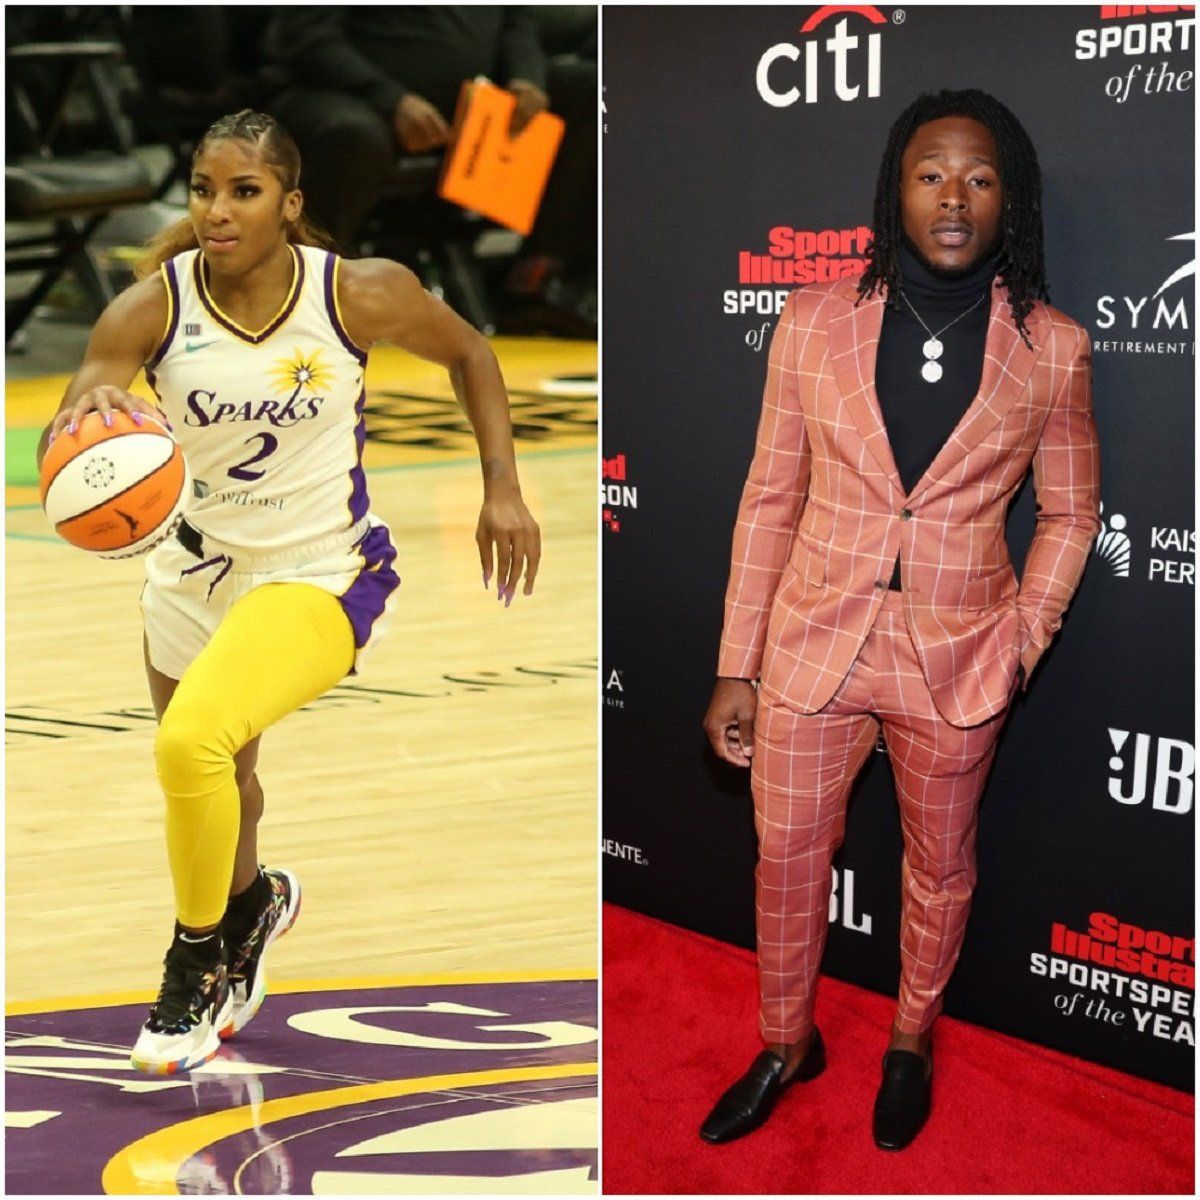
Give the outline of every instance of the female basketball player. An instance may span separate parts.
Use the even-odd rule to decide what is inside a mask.
[[[540,555],[539,529],[521,500],[506,393],[494,356],[484,338],[424,290],[403,266],[383,260],[341,261],[303,216],[298,151],[284,130],[270,116],[244,111],[215,123],[194,154],[188,218],[151,243],[137,283],[113,301],[96,323],[84,359],[39,447],[39,463],[51,439],[73,434],[85,413],[125,411],[137,422],[160,413],[126,390],[143,367],[188,458],[197,493],[177,534],[150,552],[142,601],[147,672],[159,726],[154,752],[166,803],[166,830],[177,917],[161,990],[132,1052],[135,1067],[165,1074],[202,1064],[255,1014],[264,994],[263,951],[295,921],[301,888],[291,871],[258,869],[256,831],[264,800],[255,772],[260,735],[268,726],[322,694],[353,669],[389,622],[398,581],[389,529],[369,511],[362,462],[365,351],[386,341],[445,366],[473,427],[482,463],[484,499],[476,534],[486,588],[494,568],[499,596],[510,604],[520,580],[531,595]]]

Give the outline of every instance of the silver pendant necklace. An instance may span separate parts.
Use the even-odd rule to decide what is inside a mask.
[[[943,376],[943,368],[937,360],[942,356],[944,348],[940,336],[980,305],[987,296],[987,292],[983,293],[976,302],[936,333],[932,332],[913,306],[901,288],[899,293],[928,336],[928,340],[923,344],[922,351],[926,360],[921,369],[922,378],[931,383],[937,382]]]

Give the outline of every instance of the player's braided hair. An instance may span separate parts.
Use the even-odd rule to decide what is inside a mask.
[[[984,125],[993,136],[999,159],[998,168],[1003,194],[1001,243],[997,271],[1005,284],[1014,324],[1024,340],[1029,341],[1025,320],[1038,298],[1048,299],[1045,277],[1041,199],[1041,174],[1035,149],[1024,127],[1003,103],[978,89],[920,94],[900,115],[891,128],[878,176],[874,208],[874,241],[867,253],[868,265],[858,284],[860,300],[884,290],[889,302],[898,306],[900,282],[899,251],[903,231],[900,200],[902,155],[917,127],[944,117],[967,117]]]
[[[218,119],[204,134],[193,153],[193,163],[204,153],[210,143],[220,140],[235,140],[250,143],[279,181],[285,193],[298,189],[301,170],[301,158],[295,142],[283,126],[270,115],[246,109]],[[139,280],[155,273],[166,260],[187,250],[196,248],[199,244],[189,218],[184,219],[150,239],[133,270]],[[296,221],[287,224],[287,241],[297,244],[335,249],[333,240],[302,211]]]
[[[219,119],[206,131],[193,154],[193,163],[205,150],[209,142],[227,139],[246,141],[254,145],[264,161],[277,176],[285,192],[295,190],[299,186],[301,163],[299,151],[292,137],[276,119],[267,114],[245,109]]]

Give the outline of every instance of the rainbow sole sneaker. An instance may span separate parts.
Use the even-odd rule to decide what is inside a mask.
[[[295,874],[284,868],[263,870],[272,895],[261,910],[251,932],[230,953],[229,977],[232,1012],[231,1022],[219,1035],[224,1039],[230,1038],[242,1030],[257,1013],[266,994],[266,978],[264,964],[266,950],[292,927],[298,916],[301,900],[301,887]]]
[[[153,1074],[173,1074],[199,1066],[211,1060],[219,1050],[223,1031],[232,1027],[233,999],[224,958],[214,966],[197,965],[182,942],[176,939],[167,953],[163,983],[156,1001],[131,1053],[131,1062],[138,1070]]]

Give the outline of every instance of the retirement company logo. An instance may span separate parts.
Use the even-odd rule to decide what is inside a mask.
[[[1098,64],[1105,74],[1103,86],[1105,95],[1118,104],[1152,102],[1167,96],[1191,93],[1194,81],[1192,59],[1194,24],[1194,6],[1100,6],[1092,23],[1076,31],[1074,53],[1077,61]]]
[[[755,72],[755,84],[762,102],[776,108],[787,108],[797,104],[815,105],[827,99],[845,103],[880,97],[882,86],[882,28],[905,23],[904,9],[894,9],[890,20],[877,6],[823,6],[812,13],[799,29],[799,39],[781,41],[767,48],[759,58]]]
[[[1136,284],[1126,281],[1097,299],[1093,328],[1093,353],[1170,356],[1194,356],[1194,283],[1189,283],[1196,275],[1195,231],[1168,236],[1161,242],[1142,247],[1141,255],[1121,262],[1131,261],[1145,268]]]
[[[623,452],[609,458],[602,458],[602,480],[600,488],[600,497],[604,529],[614,534],[621,532],[624,512],[638,509],[638,488],[628,483],[627,457]]]
[[[1101,528],[1093,547],[1093,555],[1103,563],[1115,578],[1138,578],[1158,584],[1195,586],[1197,540],[1195,528],[1160,525],[1151,526],[1147,532],[1131,527],[1124,512],[1107,513],[1101,504]]]
[[[1113,914],[1097,910],[1089,915],[1086,930],[1074,929],[1064,922],[1052,922],[1045,949],[1030,954],[1030,973],[1054,984],[1053,1005],[1064,1017],[1109,1025],[1124,1035],[1133,1034],[1194,1047],[1195,940],[1121,920]]]

